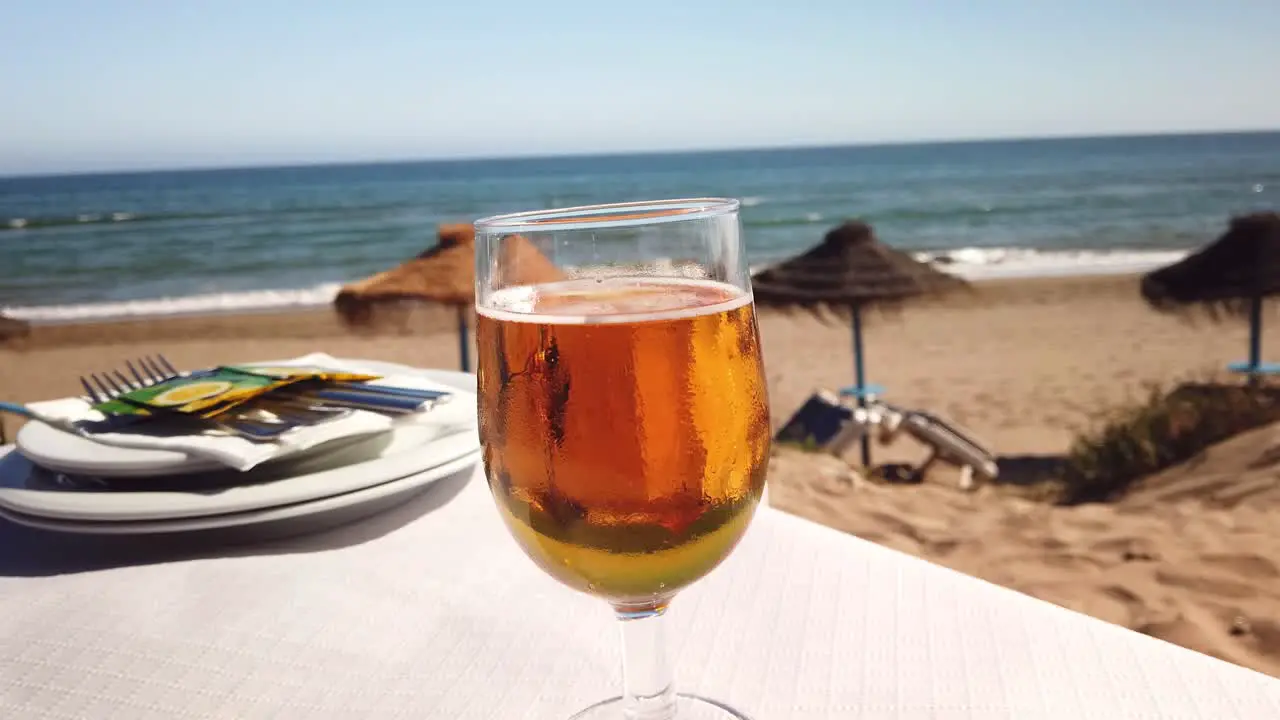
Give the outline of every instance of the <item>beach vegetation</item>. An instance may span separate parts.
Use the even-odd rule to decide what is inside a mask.
[[[1152,385],[1143,400],[1115,412],[1094,429],[1079,436],[1068,452],[1060,472],[1058,501],[1065,504],[1107,501],[1117,498],[1141,478],[1193,458],[1210,446],[1246,431],[1280,421],[1280,386],[1251,386],[1213,383],[1184,383],[1169,391]]]

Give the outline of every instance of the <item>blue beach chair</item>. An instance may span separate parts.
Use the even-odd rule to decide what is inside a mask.
[[[852,409],[842,404],[837,396],[825,390],[819,390],[809,397],[806,401],[778,431],[775,435],[775,441],[801,444],[818,448],[826,448],[842,433],[847,423],[851,423],[853,419]]]

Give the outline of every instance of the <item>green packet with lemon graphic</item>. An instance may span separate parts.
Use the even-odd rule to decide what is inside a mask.
[[[291,378],[282,379],[268,376],[259,376],[222,368],[218,368],[164,381],[155,385],[130,391],[107,402],[94,405],[95,409],[107,415],[151,415],[157,412],[175,412],[203,417],[210,417],[274,390],[297,381]]]
[[[317,367],[251,366],[246,365],[214,368],[127,392],[107,402],[94,405],[95,409],[107,415],[126,415],[147,416],[162,412],[174,412],[205,418],[211,418],[270,392],[293,384],[311,381],[328,382],[362,382],[377,379],[381,376],[342,372]]]

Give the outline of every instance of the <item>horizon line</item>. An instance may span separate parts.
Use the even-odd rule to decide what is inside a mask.
[[[808,144],[749,145],[702,148],[598,151],[574,151],[559,153],[539,153],[504,155],[470,155],[446,157],[390,158],[373,158],[357,160],[298,162],[280,164],[202,165],[167,167],[100,169],[77,171],[0,173],[0,181],[8,180],[131,175],[158,173],[205,173],[244,170],[303,169],[398,165],[550,160],[572,158],[599,158],[711,154],[733,152],[769,152],[774,151],[929,146],[1095,139],[1128,139],[1272,134],[1280,132],[1280,127],[1238,129],[1074,134],[1022,135],[998,137],[971,137]]]

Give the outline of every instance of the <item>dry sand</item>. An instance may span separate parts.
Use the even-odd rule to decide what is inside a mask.
[[[773,505],[1016,589],[1280,677],[1280,532],[1266,517],[1279,502],[1274,464],[1280,430],[1264,430],[1225,444],[1188,467],[1167,472],[1118,504],[1052,508],[990,487],[969,495],[956,491],[946,478],[920,486],[882,486],[856,480],[846,465],[831,458],[781,449],[769,475]],[[868,380],[886,385],[889,399],[902,406],[927,409],[966,426],[1000,455],[1056,455],[1065,452],[1075,434],[1115,407],[1140,396],[1148,383],[1203,377],[1244,355],[1247,334],[1243,322],[1223,325],[1155,314],[1139,302],[1135,277],[1105,277],[982,282],[971,296],[909,306],[892,315],[874,314],[866,320]],[[77,392],[79,374],[112,367],[142,353],[161,352],[180,366],[288,357],[318,350],[338,356],[368,357],[428,367],[456,368],[458,353],[450,313],[424,310],[396,329],[365,335],[349,333],[326,311],[39,327],[30,338],[0,350],[0,400],[29,401]],[[760,318],[775,426],[783,422],[815,388],[848,385],[852,375],[850,332],[843,320],[763,310]],[[877,461],[919,460],[924,450],[905,441],[877,451]],[[1280,347],[1273,342],[1263,353],[1276,358]],[[10,436],[18,424],[8,417]]]
[[[873,541],[1075,610],[1275,676],[1280,676],[1280,536],[1273,519],[1277,505],[1246,502],[1233,508],[1210,507],[1196,499],[1154,503],[1132,498],[1113,504],[1054,507],[989,488],[966,494],[937,483],[908,487],[863,482],[842,460],[783,448],[772,461],[770,504]],[[1265,428],[1265,450],[1276,451],[1280,431]],[[1274,462],[1256,472],[1274,486],[1278,470]]]

